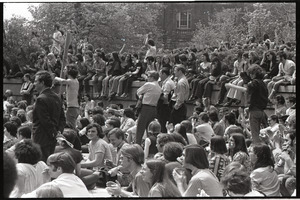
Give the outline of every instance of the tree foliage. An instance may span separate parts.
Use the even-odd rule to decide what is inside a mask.
[[[63,31],[71,31],[76,41],[86,38],[96,47],[102,47],[108,51],[116,51],[121,48],[125,40],[128,50],[132,50],[140,47],[144,38],[143,36],[150,31],[155,32],[159,37],[160,33],[156,25],[157,17],[164,5],[157,3],[92,3],[43,3],[38,7],[32,7],[30,10],[33,16],[36,27],[42,36],[46,36],[53,33],[53,28],[54,24],[59,23]]]
[[[263,40],[264,34],[268,34],[271,40],[277,42],[281,39],[285,41],[295,42],[296,37],[295,36],[296,32],[295,27],[295,21],[296,8],[295,3],[271,3],[246,3],[245,10],[233,9],[224,9],[220,12],[216,12],[207,26],[202,25],[201,20],[197,23],[197,27],[192,42],[199,46],[207,45],[212,46],[218,46],[218,41],[232,41],[233,39],[237,41],[245,42],[248,36],[255,36],[258,42]]]

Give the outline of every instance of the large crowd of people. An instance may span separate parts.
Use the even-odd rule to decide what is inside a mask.
[[[6,78],[23,77],[24,81],[20,91],[22,101],[16,101],[10,89],[5,92],[3,102],[3,127],[4,131],[3,148],[4,197],[91,197],[89,191],[97,187],[105,188],[109,194],[115,197],[229,197],[233,196],[276,197],[285,197],[296,196],[296,96],[284,97],[278,93],[279,85],[295,85],[296,75],[295,46],[288,42],[278,44],[270,40],[266,34],[263,41],[255,41],[254,36],[244,42],[222,42],[219,47],[164,49],[157,49],[152,34],[148,34],[141,52],[124,52],[125,44],[119,52],[108,53],[102,48],[96,48],[86,40],[75,48],[69,48],[66,60],[67,66],[63,66],[62,57],[64,50],[61,46],[64,37],[56,24],[51,52],[34,52],[30,54],[30,64],[15,74],[6,74]],[[131,90],[132,82],[138,80],[146,82],[137,90],[136,104],[126,108],[121,104],[110,103],[107,109],[103,107],[104,101],[110,102],[115,98],[128,98]],[[214,84],[220,87],[217,103],[211,100]],[[189,116],[187,110],[187,102],[194,106],[193,114]],[[61,83],[66,87],[65,95],[56,89]],[[263,111],[269,106],[275,108],[269,116]],[[89,83],[91,79],[95,90],[91,91]]]

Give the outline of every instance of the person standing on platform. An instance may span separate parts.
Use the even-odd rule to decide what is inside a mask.
[[[225,85],[226,87],[233,88],[240,90],[243,92],[248,92],[249,97],[250,101],[249,110],[250,117],[249,118],[250,124],[250,128],[252,136],[253,144],[257,144],[262,143],[261,139],[259,137],[261,126],[262,124],[265,128],[267,125],[267,116],[264,110],[267,106],[268,100],[268,90],[266,85],[263,81],[263,69],[259,66],[255,64],[254,64],[249,67],[248,72],[248,73],[252,80],[247,84],[247,88],[233,85],[234,84],[229,83]]]
[[[57,77],[53,80],[61,82],[62,84],[66,84],[66,100],[67,104],[66,117],[66,121],[70,123],[72,126],[73,130],[76,126],[76,121],[80,111],[79,108],[78,97],[79,87],[79,83],[76,77],[77,77],[78,73],[77,67],[75,64],[71,64],[67,66],[68,71],[67,72],[68,79],[64,79]]]
[[[137,144],[141,145],[143,136],[146,129],[151,121],[153,121],[157,114],[157,104],[159,99],[162,92],[162,90],[158,83],[159,75],[159,73],[155,71],[150,71],[146,74],[148,74],[147,80],[148,82],[146,83],[137,90],[137,94],[139,97],[143,96],[142,101],[142,106],[137,121],[136,142]]]
[[[157,106],[158,118],[158,120],[161,126],[161,130],[163,133],[167,133],[167,130],[165,126],[170,117],[171,111],[169,104],[170,99],[175,87],[175,84],[173,80],[171,79],[170,72],[169,68],[165,67],[163,67],[160,71],[161,84],[163,95],[160,99]]]
[[[170,105],[172,108],[170,120],[170,123],[176,124],[186,119],[187,112],[186,101],[188,100],[189,96],[189,85],[188,81],[185,76],[186,71],[185,67],[181,64],[177,64],[175,67],[174,72],[175,76],[177,79],[177,83],[175,83],[176,87],[175,87],[173,95],[171,99]]]
[[[36,100],[33,111],[33,129],[32,131],[33,141],[41,146],[42,153],[43,155],[42,159],[45,163],[49,155],[53,153],[56,145],[56,138],[58,131],[62,132],[66,123],[66,120],[62,102],[58,95],[49,88],[52,86],[52,78],[49,72],[41,71],[36,74],[34,83],[35,89],[39,94]]]

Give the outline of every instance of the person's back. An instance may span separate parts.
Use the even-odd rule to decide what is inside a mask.
[[[37,164],[33,165],[26,163],[17,163],[16,165],[18,173],[18,183],[20,180],[20,185],[19,183],[17,188],[16,186],[15,188],[10,195],[10,198],[14,198],[21,197],[21,195],[31,192],[36,189],[41,185],[51,180],[45,180],[42,174],[43,171],[49,167],[42,161],[39,161]]]

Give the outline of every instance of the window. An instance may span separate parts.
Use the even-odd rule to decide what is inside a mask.
[[[177,28],[180,29],[190,29],[191,27],[190,28],[191,24],[191,13],[187,12],[181,12],[176,14]]]

